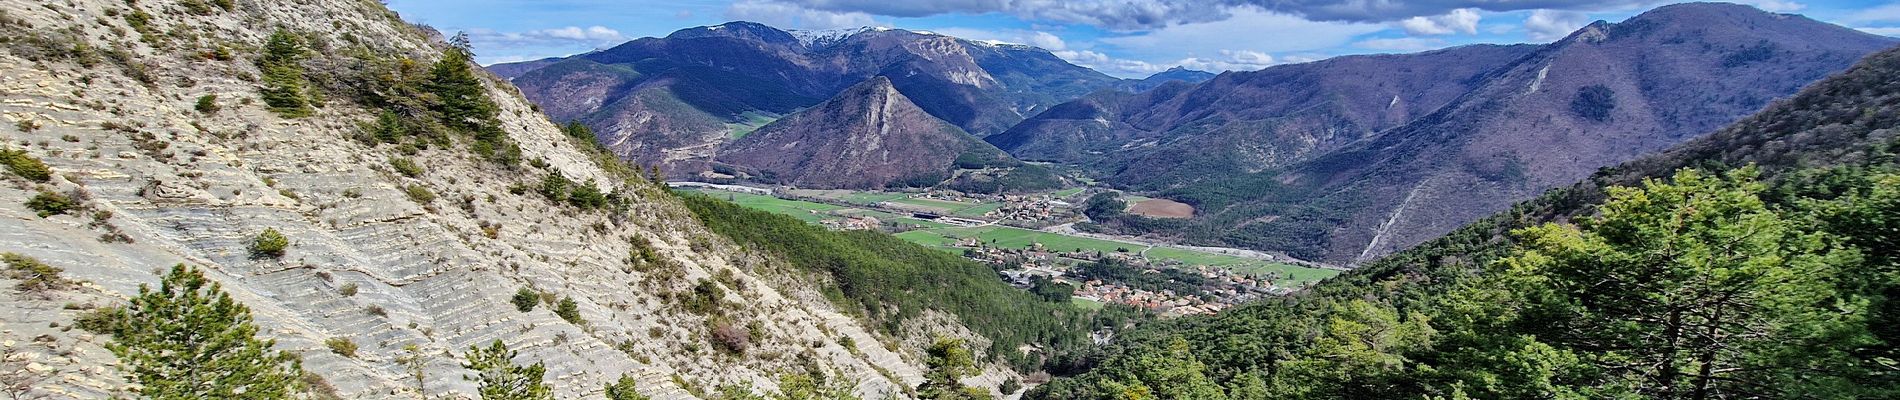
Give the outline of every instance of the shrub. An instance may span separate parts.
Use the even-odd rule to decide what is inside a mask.
[[[266,228],[263,232],[254,237],[249,249],[253,257],[260,258],[280,258],[284,256],[289,245],[289,239],[280,232],[273,228]]]
[[[636,392],[637,380],[629,376],[623,374],[616,382],[607,384],[604,391],[605,397],[610,400],[649,400],[649,397]]]
[[[342,337],[334,337],[326,340],[324,344],[334,353],[349,358],[355,358],[358,347],[351,339]]]
[[[576,185],[568,196],[568,201],[574,206],[585,209],[590,209],[601,208],[607,206],[609,201],[604,192],[600,189],[591,181],[584,184]]]
[[[6,278],[20,281],[15,287],[22,292],[42,292],[52,290],[62,290],[72,287],[76,283],[59,276],[64,270],[43,263],[32,258],[13,253],[0,253],[0,261],[4,261],[6,268],[4,274]]]
[[[14,174],[32,181],[41,182],[48,182],[52,175],[50,169],[41,161],[29,155],[23,150],[8,150],[0,149],[0,163],[4,163],[7,169]]]
[[[521,287],[511,299],[512,302],[520,312],[530,312],[539,302],[539,295],[534,291],[526,287]]]
[[[558,316],[570,323],[578,325],[583,325],[587,322],[581,316],[576,302],[570,297],[565,297],[558,302],[555,312]]]
[[[405,176],[413,178],[421,176],[425,172],[423,167],[417,164],[412,160],[408,158],[398,158],[389,159],[389,164],[399,173]]]
[[[358,293],[359,288],[358,284],[354,283],[349,283],[344,285],[339,288],[339,294],[347,297],[352,296]]]
[[[61,215],[78,208],[78,202],[70,196],[49,191],[41,191],[25,203],[28,208],[36,211],[37,215],[43,218],[55,215]]]
[[[539,193],[550,200],[558,202],[566,201],[572,182],[568,179],[558,173],[551,173],[544,178],[540,186]]]
[[[746,329],[727,322],[714,324],[711,334],[713,345],[723,351],[733,354],[743,354],[750,345],[750,335]]]
[[[417,185],[407,185],[405,188],[406,195],[413,201],[420,204],[427,204],[436,199],[436,195],[427,188],[419,184]]]
[[[478,380],[480,397],[486,399],[531,400],[553,400],[552,389],[543,382],[545,367],[540,362],[526,367],[515,365],[512,360],[518,355],[498,339],[486,348],[471,346],[466,356],[467,362],[464,367],[478,372],[467,379]]]
[[[218,112],[221,108],[217,103],[217,96],[214,94],[208,94],[198,98],[194,107],[195,110],[204,114],[212,114]]]

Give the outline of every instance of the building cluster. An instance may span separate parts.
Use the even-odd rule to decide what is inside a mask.
[[[1017,287],[1029,288],[1037,277],[1046,277],[1058,282],[1071,284],[1076,288],[1075,297],[1106,303],[1129,305],[1168,315],[1188,315],[1211,314],[1238,304],[1263,297],[1287,294],[1291,289],[1274,286],[1270,279],[1257,278],[1214,267],[1181,265],[1177,262],[1155,263],[1133,252],[1053,251],[1036,246],[1028,249],[1008,249],[988,246],[976,238],[962,238],[954,244],[965,249],[965,256],[984,262],[1008,267],[999,273]],[[1099,260],[1116,260],[1151,273],[1159,273],[1160,268],[1189,269],[1206,278],[1201,289],[1204,295],[1174,293],[1170,290],[1155,291],[1138,288],[1119,282],[1096,279],[1082,280],[1069,276],[1072,266]]]
[[[869,216],[850,216],[842,218],[821,220],[819,223],[827,228],[835,230],[875,230],[880,228],[882,223],[878,218]]]

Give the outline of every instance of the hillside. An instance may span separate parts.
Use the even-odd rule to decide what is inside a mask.
[[[929,114],[978,136],[1000,132],[1041,109],[1117,83],[1117,79],[1065,62],[1046,51],[1032,47],[969,41],[941,35],[885,28],[865,28],[837,31],[783,31],[756,23],[734,22],[720,25],[685,29],[663,38],[641,38],[610,49],[560,59],[491,66],[492,70],[506,72],[523,93],[559,121],[577,120],[589,125],[613,151],[639,164],[664,165],[677,177],[701,172],[722,144],[773,120],[831,98],[871,77],[882,76]]]
[[[1409,113],[1386,114],[1359,129],[1340,129],[1336,118],[1289,130],[1291,136],[1214,145],[1204,141],[1232,136],[1199,134],[1199,125],[1159,125],[1187,133],[1157,135],[1152,141],[1203,143],[1189,148],[1229,148],[1242,150],[1202,157],[1193,152],[1141,150],[1132,158],[1094,162],[1110,183],[1148,191],[1194,205],[1202,216],[1188,227],[1159,229],[1157,235],[1183,235],[1188,240],[1286,252],[1297,257],[1340,263],[1359,263],[1420,243],[1551,188],[1579,180],[1598,169],[1689,140],[1742,117],[1896,41],[1792,15],[1773,14],[1740,5],[1701,3],[1663,6],[1620,23],[1595,23],[1560,41],[1528,51],[1493,69],[1478,72],[1445,85],[1442,105],[1382,96],[1379,103],[1422,106]],[[1015,149],[1033,147],[998,145],[1024,158],[1038,158]],[[1218,78],[1189,91],[1200,91],[1224,81]]]
[[[248,307],[260,337],[301,363],[300,398],[475,398],[471,347],[498,342],[519,353],[502,362],[542,365],[554,398],[600,398],[609,383],[623,382],[652,398],[684,398],[731,391],[778,393],[782,382],[811,382],[866,397],[905,396],[926,379],[925,348],[939,334],[987,347],[987,334],[1034,346],[1075,340],[1044,326],[1033,335],[957,310],[1005,310],[1009,305],[912,298],[908,315],[870,320],[862,306],[828,296],[834,272],[798,264],[779,252],[736,241],[702,223],[687,204],[587,139],[570,137],[503,81],[474,66],[464,42],[406,22],[377,3],[351,0],[277,2],[81,0],[54,4],[8,0],[0,24],[0,138],[0,250],[7,264],[0,299],[8,392],[28,398],[140,397],[127,363],[150,360],[121,359],[107,346],[140,329],[176,329],[196,324],[116,326],[114,312],[178,264],[199,271],[237,304]],[[983,374],[964,381],[988,389],[1017,374],[992,362],[1004,354],[978,352]],[[1000,280],[969,279],[965,269],[959,284],[994,291],[1012,290]],[[882,249],[886,257],[941,255],[915,246]],[[910,272],[919,279],[938,280],[934,271]],[[1066,303],[1036,309],[1068,310]]]
[[[759,176],[764,180],[803,187],[850,188],[879,188],[900,184],[907,186],[931,186],[946,179],[955,168],[958,158],[1003,159],[1007,156],[950,124],[929,115],[896,90],[888,78],[875,77],[842,92],[835,98],[769,124],[723,148],[716,161],[744,167],[742,172]]]
[[[1617,166],[1416,247],[1387,256],[1299,295],[1203,318],[1187,318],[1130,332],[1107,349],[1069,362],[1076,375],[1040,388],[1028,398],[1112,398],[1114,393],[1143,390],[1163,398],[1607,398],[1808,398],[1812,397],[1887,398],[1900,392],[1900,382],[1889,371],[1900,337],[1892,328],[1900,312],[1892,298],[1900,265],[1892,224],[1900,219],[1900,167],[1894,126],[1900,122],[1900,48],[1871,55],[1852,68],[1709,135]],[[1683,320],[1700,332],[1672,345],[1660,345]],[[1638,250],[1663,244],[1682,245],[1661,258],[1644,258]],[[1695,249],[1724,244],[1726,252],[1706,253]],[[1789,308],[1762,307],[1762,302],[1785,301]]]

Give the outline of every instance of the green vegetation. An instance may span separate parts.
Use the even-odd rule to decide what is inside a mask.
[[[415,163],[412,159],[399,157],[389,159],[390,166],[396,171],[404,176],[414,178],[420,177],[425,171],[423,167]]]
[[[11,173],[34,182],[48,182],[52,176],[51,170],[42,161],[29,155],[23,150],[0,149],[0,164],[4,164]]]
[[[28,208],[35,211],[37,216],[44,218],[52,216],[65,214],[80,207],[80,203],[73,196],[42,190],[23,204]]]
[[[649,397],[641,394],[636,390],[637,382],[634,378],[623,374],[616,382],[607,384],[604,389],[604,396],[609,400],[649,400]]]
[[[262,81],[264,86],[261,90],[261,98],[271,110],[286,118],[294,118],[308,116],[314,112],[308,92],[308,81],[304,75],[304,69],[301,64],[309,55],[302,38],[286,29],[277,29],[267,40],[263,55],[255,62],[262,73]]]
[[[807,271],[828,274],[833,281],[820,290],[839,307],[883,323],[881,329],[894,334],[903,321],[919,316],[927,308],[954,314],[965,326],[993,341],[986,357],[1002,357],[1025,369],[1039,364],[1038,355],[1026,355],[1014,350],[1024,344],[1036,344],[1057,353],[1085,346],[1087,328],[1122,319],[1126,315],[1096,314],[1075,309],[1069,301],[1049,302],[1027,292],[1007,286],[989,267],[954,255],[909,243],[885,234],[863,231],[832,232],[790,217],[747,208],[707,196],[683,194],[686,204],[709,228],[744,245],[757,246],[781,256]]]
[[[585,325],[586,321],[581,317],[577,304],[572,297],[563,297],[557,304],[555,311],[556,315],[569,323],[579,325]]]
[[[512,296],[511,301],[520,312],[529,312],[533,310],[539,302],[540,295],[536,292],[526,287],[522,287]]]
[[[203,114],[214,114],[221,110],[221,108],[217,102],[217,96],[214,94],[208,94],[200,97],[196,100],[194,107],[195,110]]]
[[[341,356],[349,358],[355,358],[358,347],[351,339],[343,337],[333,337],[325,341],[325,345],[334,353]]]
[[[45,264],[36,259],[13,253],[0,253],[0,262],[4,262],[6,269],[0,272],[0,276],[19,281],[15,286],[18,291],[30,293],[42,293],[48,291],[70,289],[78,284],[62,277],[62,269]]]
[[[418,184],[413,184],[404,186],[405,195],[411,200],[419,204],[427,205],[436,199],[436,195],[425,186]]]
[[[512,360],[518,355],[497,339],[487,347],[471,346],[466,356],[467,361],[463,366],[478,373],[474,376],[469,378],[477,381],[479,385],[478,392],[483,400],[553,400],[552,389],[543,382],[545,367],[540,362],[525,367],[514,364]]]
[[[280,232],[273,228],[266,228],[265,230],[253,238],[249,246],[249,250],[252,256],[258,258],[280,258],[284,256],[290,243],[289,239]]]
[[[1580,117],[1594,121],[1603,122],[1608,120],[1611,112],[1615,109],[1615,91],[1603,85],[1591,85],[1579,89],[1570,106],[1573,113]]]
[[[299,388],[302,372],[298,358],[288,352],[272,350],[275,342],[256,338],[258,327],[253,325],[250,311],[208,280],[197,269],[178,264],[163,277],[157,290],[143,284],[127,306],[102,309],[83,318],[80,327],[112,336],[106,347],[117,357],[127,373],[127,380],[136,383],[140,397],[160,399],[219,398],[291,399]]]
[[[987,390],[961,385],[960,380],[979,371],[970,352],[961,339],[940,338],[927,349],[927,357],[926,363],[929,369],[925,375],[926,381],[917,388],[917,398],[932,400],[961,400],[992,399]]]

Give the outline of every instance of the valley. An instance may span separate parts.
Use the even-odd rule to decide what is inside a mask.
[[[1026,289],[1030,287],[1029,277],[1038,276],[1078,287],[1077,301],[1126,304],[1174,315],[1206,314],[1264,296],[1282,295],[1339,274],[1340,268],[1242,250],[1184,246],[1144,239],[1077,232],[1071,226],[1085,218],[1077,207],[1087,199],[1088,187],[1022,195],[974,196],[945,191],[903,192],[769,188],[755,186],[675,184],[678,190],[728,201],[745,207],[785,215],[835,230],[865,230],[886,232],[904,240],[988,263]],[[1227,291],[1220,296],[1131,289],[1123,279],[1083,279],[1069,275],[1080,266],[1107,260],[1153,271],[1181,271],[1200,276],[1207,286]]]

